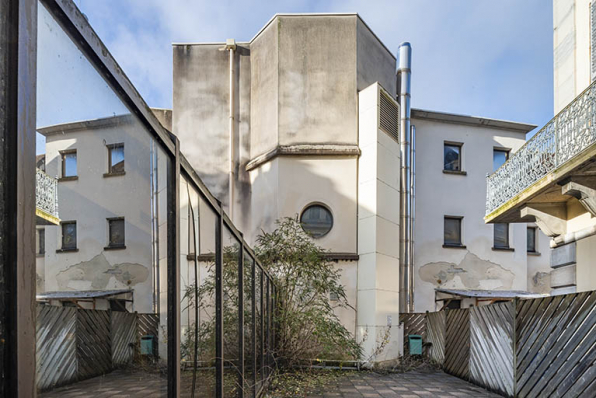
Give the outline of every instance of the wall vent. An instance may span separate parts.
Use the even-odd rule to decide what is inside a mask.
[[[397,102],[390,97],[385,91],[381,89],[379,97],[379,128],[385,132],[396,141],[398,141],[399,133],[399,111]]]

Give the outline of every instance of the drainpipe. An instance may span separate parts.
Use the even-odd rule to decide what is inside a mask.
[[[410,107],[411,47],[409,43],[405,42],[398,47],[398,68],[397,72],[399,92],[400,112],[400,191],[400,277],[400,313],[406,313],[413,312],[412,287],[410,283],[413,278],[413,273],[411,257],[411,213],[412,209],[411,184],[410,113]]]
[[[225,47],[220,50],[229,51],[229,210],[229,218],[233,221],[234,186],[235,176],[234,177],[235,164],[234,160],[235,158],[234,143],[235,117],[234,119],[235,109],[235,81],[234,60],[235,52],[237,47],[234,39],[227,39]]]
[[[415,241],[414,237],[415,229],[415,178],[416,174],[415,170],[416,152],[416,129],[414,125],[411,125],[410,130],[410,158],[411,162],[410,173],[410,248],[408,281],[409,286],[408,295],[408,301],[410,305],[407,312],[414,312],[414,264],[415,252],[414,247]]]

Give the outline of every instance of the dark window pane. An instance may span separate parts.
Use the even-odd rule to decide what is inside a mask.
[[[117,219],[113,220],[109,220],[109,246],[124,246],[125,242],[124,219]]]
[[[527,251],[530,252],[536,252],[536,228],[533,228],[529,227],[528,229],[527,227]]]
[[[37,242],[36,253],[40,255],[45,254],[45,229],[38,229],[36,230],[37,234]]]
[[[77,156],[76,152],[71,152],[73,153],[67,153],[63,154],[63,177],[68,177],[77,176]]]
[[[508,160],[508,152],[503,150],[494,150],[493,153],[493,171],[495,171]]]
[[[509,228],[509,224],[503,223],[495,223],[494,226],[494,247],[499,248],[509,248],[509,239],[508,234]]]
[[[124,145],[118,145],[110,148],[110,155],[109,153],[110,161],[110,173],[119,173],[124,172]]]
[[[70,222],[68,223],[62,223],[62,249],[76,249],[76,222]]]
[[[457,218],[444,218],[444,245],[461,245],[461,219]]]
[[[305,209],[301,216],[300,220],[303,228],[308,234],[315,238],[321,237],[327,234],[331,229],[333,225],[333,218],[331,212],[326,207],[319,205],[313,205]]]
[[[451,171],[461,171],[461,167],[460,157],[461,147],[456,145],[447,145],[447,143],[444,147],[444,170]]]

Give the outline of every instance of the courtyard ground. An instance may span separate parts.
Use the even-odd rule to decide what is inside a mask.
[[[461,397],[482,397],[491,398],[499,396],[453,376],[448,375],[441,371],[412,371],[404,373],[383,374],[368,372],[354,372],[335,378],[329,383],[306,395],[310,398],[329,398],[394,397],[409,398],[442,397],[446,398]],[[158,375],[140,372],[115,371],[109,374],[80,382],[45,393],[41,394],[41,398],[72,398],[109,397],[122,398],[126,397],[137,398],[154,398],[166,396],[166,381]],[[274,398],[276,395],[267,394],[268,397]]]

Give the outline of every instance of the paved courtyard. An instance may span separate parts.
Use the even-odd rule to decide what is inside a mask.
[[[442,397],[447,398],[460,397],[491,398],[499,396],[457,378],[441,372],[412,372],[397,374],[381,374],[366,372],[354,373],[341,377],[312,394],[308,398],[329,398],[394,397],[409,398]],[[166,381],[158,375],[138,372],[115,371],[107,375],[87,380],[46,393],[42,394],[42,398],[70,398],[109,397],[122,398],[126,397],[141,398],[154,398],[166,396]]]

